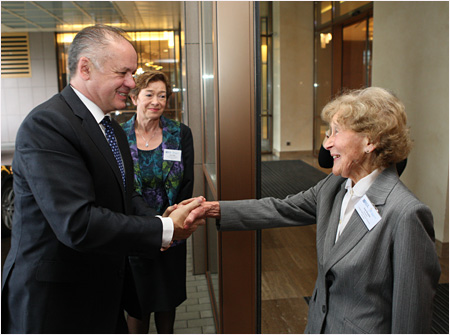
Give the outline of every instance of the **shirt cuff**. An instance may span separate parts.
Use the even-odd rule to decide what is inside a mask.
[[[173,238],[174,226],[172,219],[169,217],[156,216],[161,219],[163,228],[162,237],[162,248],[165,248],[169,246]]]

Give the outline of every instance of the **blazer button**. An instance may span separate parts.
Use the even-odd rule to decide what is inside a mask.
[[[326,313],[326,306],[324,305],[322,305],[322,312],[325,313]]]

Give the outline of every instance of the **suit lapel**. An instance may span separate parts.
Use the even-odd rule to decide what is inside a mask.
[[[367,234],[368,230],[364,223],[355,209],[347,225],[338,240],[330,250],[329,258],[327,258],[324,264],[325,272],[341,259],[358,244],[359,241]],[[333,236],[333,242],[334,242],[336,235],[337,228],[335,229],[335,233]]]
[[[365,224],[359,215],[355,209],[347,225],[336,243],[334,243],[338,226],[328,228],[329,233],[326,238],[325,243],[326,250],[329,250],[324,261],[324,269],[325,273],[335,264],[339,261],[354,248],[369,231]],[[391,166],[383,171],[377,178],[369,189],[366,194],[369,199],[382,216],[382,207],[386,202],[388,196],[399,179],[394,166]],[[342,197],[339,203],[338,209],[334,208],[332,217],[337,216],[337,220],[339,220],[340,210],[340,206],[342,203]],[[345,193],[345,187],[342,196],[343,197]]]
[[[323,263],[325,264],[326,260],[332,255],[333,248],[335,244],[335,239],[337,232],[340,216],[340,211],[343,199],[346,191],[345,187],[345,183],[343,182],[340,190],[337,194],[334,200],[333,207],[330,216],[328,224],[323,226],[326,227],[326,233],[324,243],[324,256]]]
[[[91,113],[71,88],[68,85],[61,93],[64,98],[76,116],[82,119],[82,126],[94,144],[99,150],[112,169],[123,191],[125,191],[119,167],[105,136],[101,130],[100,127],[94,118]],[[123,147],[119,144],[119,147],[122,153]],[[114,128],[117,134],[117,127]]]

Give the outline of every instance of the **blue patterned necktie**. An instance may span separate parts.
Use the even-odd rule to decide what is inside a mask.
[[[108,116],[104,116],[106,117],[101,121],[101,123],[105,128],[105,132],[107,140],[110,146],[119,167],[121,173],[124,186],[124,188],[126,184],[125,181],[125,172],[120,152],[116,139],[115,135],[110,118]]]

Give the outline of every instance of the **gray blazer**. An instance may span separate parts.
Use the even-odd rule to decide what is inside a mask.
[[[432,319],[432,304],[440,273],[440,267],[434,244],[433,218],[430,209],[418,200],[399,179],[394,167],[390,167],[381,173],[366,194],[383,218],[370,232],[356,210],[339,239],[335,242],[342,201],[345,193],[345,179],[331,174],[309,190],[283,199],[265,198],[260,200],[220,201],[221,217],[217,227],[221,230],[247,230],[317,224],[316,244],[317,248],[318,275],[310,303],[306,333],[429,333]]]

